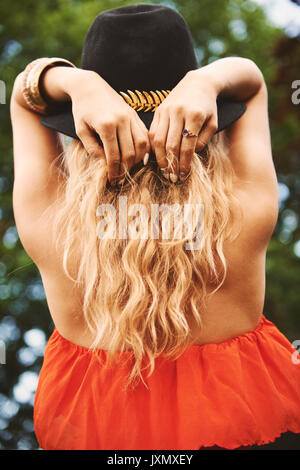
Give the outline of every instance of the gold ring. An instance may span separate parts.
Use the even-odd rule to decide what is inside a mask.
[[[182,132],[182,136],[193,137],[198,137],[198,133],[197,135],[192,133],[192,132],[185,128]]]

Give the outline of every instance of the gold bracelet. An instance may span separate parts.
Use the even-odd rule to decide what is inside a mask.
[[[28,64],[25,69],[24,72],[23,88],[22,90],[24,98],[29,107],[33,110],[41,114],[46,114],[49,107],[49,105],[42,96],[40,90],[40,79],[44,71],[49,68],[55,66],[59,65],[64,66],[68,66],[76,68],[74,64],[69,61],[65,59],[59,58],[53,57],[55,58],[40,58],[36,59]]]

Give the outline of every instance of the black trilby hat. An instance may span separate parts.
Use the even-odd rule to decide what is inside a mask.
[[[167,6],[150,4],[136,4],[103,11],[97,16],[89,28],[82,51],[82,69],[95,71],[134,108],[149,130],[154,114],[154,110],[185,75],[189,71],[198,68],[190,31],[183,17],[173,9]],[[77,139],[72,111],[72,104],[70,101],[58,107],[57,112],[42,117],[40,121],[45,126]],[[216,132],[220,132],[239,118],[246,111],[246,105],[241,102],[217,98],[218,128]]]

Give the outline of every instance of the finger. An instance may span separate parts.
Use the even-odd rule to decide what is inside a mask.
[[[146,132],[148,137],[150,143],[150,139],[148,133],[149,135],[149,131],[145,124],[142,120],[142,119],[138,117],[136,120],[136,122],[140,127],[142,131]]]
[[[217,130],[217,121],[213,116],[208,120],[207,120],[201,130],[196,143],[195,151],[198,152],[202,150],[208,143],[216,132]]]
[[[142,121],[138,117],[138,121],[134,120],[131,121],[131,129],[135,150],[135,159],[134,164],[138,163],[142,160],[144,160],[146,154],[150,155],[151,146],[147,128]],[[146,157],[145,161],[146,163],[147,159]]]
[[[171,114],[170,117],[169,127],[167,139],[166,144],[166,153],[171,162],[170,167],[171,165],[170,172],[170,178],[172,182],[176,182],[178,178],[179,164],[179,156],[181,140],[181,133],[183,128],[184,122],[184,118],[178,115]]]
[[[158,109],[156,109],[154,113],[153,119],[150,126],[148,133],[149,138],[151,147],[151,152],[153,155],[156,160],[154,145],[154,140],[156,132],[156,130],[158,126],[160,118],[160,110]]]
[[[184,124],[183,129],[187,129],[195,135],[195,137],[191,136],[182,136],[180,152],[179,163],[179,179],[184,180],[189,173],[192,159],[194,154],[198,137],[199,131],[199,121],[196,125],[194,120],[187,119]],[[202,127],[200,123],[200,129]]]
[[[165,169],[169,167],[166,152],[166,142],[168,133],[169,125],[169,115],[166,113],[159,118],[159,123],[156,129],[153,141],[153,150],[156,157],[157,163],[160,169]],[[169,177],[167,172],[163,176]]]
[[[125,176],[126,170],[130,172],[130,170],[134,164],[135,160],[135,149],[132,135],[131,128],[130,120],[128,119],[118,125],[117,133],[118,133],[119,146],[121,155],[120,168],[120,177],[122,180]]]
[[[158,110],[157,109],[154,113],[154,116],[149,129],[148,133],[151,146],[151,147],[154,153],[154,139],[157,127],[159,123],[160,115]]]
[[[105,123],[98,132],[103,143],[104,151],[106,155],[108,174],[108,178],[109,182],[113,185],[117,180],[119,176],[120,168],[120,153],[118,141],[117,136],[117,130],[116,126],[112,123]]]
[[[151,142],[149,132],[149,130],[143,121],[140,118],[135,121],[139,124],[139,125],[142,131],[143,132],[144,132],[148,142],[147,150],[145,155],[143,159],[144,161],[144,165],[148,165],[146,164],[148,163],[151,151]]]
[[[89,157],[94,158],[106,158],[104,150],[97,140],[97,138],[93,131],[87,126],[84,127],[84,128],[76,132],[82,143]]]

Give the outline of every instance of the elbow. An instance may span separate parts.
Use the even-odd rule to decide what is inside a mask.
[[[248,64],[249,69],[249,73],[254,77],[257,82],[259,90],[261,87],[265,87],[266,89],[266,84],[262,70],[260,69],[254,60],[245,57],[245,58],[242,59]]]
[[[23,72],[19,73],[15,79],[12,91],[10,102],[10,108],[12,108],[15,102],[16,103],[21,104],[23,103],[22,96],[23,85],[24,77],[24,72],[22,71]]]

